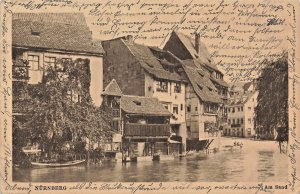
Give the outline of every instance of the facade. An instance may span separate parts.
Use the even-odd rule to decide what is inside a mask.
[[[114,79],[117,81],[122,91],[126,95],[143,96],[145,97],[156,98],[164,105],[165,109],[172,113],[170,120],[172,131],[172,139],[181,142],[181,152],[185,151],[186,134],[185,113],[186,108],[185,101],[185,89],[187,81],[182,78],[178,72],[180,65],[177,59],[170,53],[155,47],[150,47],[134,43],[131,36],[126,36],[115,39],[101,42],[105,51],[104,62],[104,83],[106,84]]]
[[[218,69],[210,57],[205,45],[201,42],[198,34],[197,33],[194,40],[186,35],[173,31],[169,39],[163,49],[170,52],[180,59],[182,68],[183,69],[182,76],[186,77],[189,83],[186,88],[186,112],[187,134],[187,145],[189,150],[194,149],[207,149],[215,139],[217,140],[221,133],[221,127],[226,121],[226,113],[224,107],[224,105],[227,99],[228,91],[227,83],[223,79],[223,74]],[[212,147],[216,147],[219,145],[215,145]]]
[[[111,108],[113,112],[113,120],[112,127],[117,130],[121,138],[114,138],[119,140],[119,142],[113,142],[113,144],[120,144],[123,160],[127,160],[128,157],[131,160],[142,160],[145,158],[153,159],[154,155],[178,155],[180,150],[180,142],[177,142],[170,139],[171,135],[171,131],[170,118],[172,114],[159,102],[157,98],[140,96],[127,95],[123,95],[115,79],[113,79],[107,86],[102,94],[104,98],[103,102]]]
[[[228,124],[226,128],[224,128],[223,133],[224,136],[248,137],[253,137],[256,133],[254,126],[254,110],[257,104],[257,98],[258,92],[255,90],[253,82],[249,82],[245,83],[237,83],[232,86],[230,91],[231,97],[230,97],[226,106],[227,114],[227,120]]]
[[[28,61],[28,84],[37,84],[41,82],[43,77],[44,71],[47,67],[55,65],[58,59],[64,61],[80,59],[89,59],[89,66],[91,74],[90,93],[93,101],[96,106],[100,106],[102,101],[100,94],[103,89],[103,48],[100,46],[94,46],[91,32],[87,25],[83,14],[67,13],[14,13],[12,23],[12,39],[13,61],[24,60]]]

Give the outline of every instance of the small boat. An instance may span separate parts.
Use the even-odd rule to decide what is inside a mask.
[[[222,147],[221,150],[222,151],[230,151],[237,150],[241,150],[243,146],[238,146],[226,145]]]
[[[32,167],[61,167],[72,166],[80,164],[85,162],[87,160],[83,159],[85,160],[77,160],[61,163],[44,163],[36,162],[32,162],[31,161]]]

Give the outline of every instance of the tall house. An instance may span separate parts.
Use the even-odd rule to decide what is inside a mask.
[[[103,89],[103,55],[104,51],[101,46],[95,46],[92,39],[92,34],[86,23],[84,15],[80,13],[14,13],[12,23],[12,39],[13,61],[26,60],[28,63],[28,84],[37,84],[41,82],[43,77],[44,71],[48,66],[55,66],[58,59],[65,61],[74,60],[80,58],[89,60],[89,66],[91,74],[90,93],[93,101],[96,106],[100,106],[101,102],[101,97],[100,95]],[[16,65],[22,63],[15,62]],[[18,69],[17,65],[14,69]]]
[[[254,126],[254,110],[257,104],[257,97],[258,93],[255,89],[253,82],[242,82],[233,84],[230,88],[230,97],[226,106],[227,112],[227,122],[228,124],[223,131],[223,136],[250,137],[254,136],[256,132]]]
[[[187,141],[188,149],[207,149],[215,139],[219,139],[221,130],[226,121],[226,113],[224,107],[224,105],[227,99],[228,91],[227,83],[223,79],[223,73],[219,71],[211,58],[210,58],[209,53],[204,44],[200,41],[200,37],[196,33],[195,40],[181,33],[173,31],[169,39],[163,49],[170,52],[180,59],[183,70],[182,75],[188,80],[188,84],[186,88],[186,105]]]
[[[123,94],[115,79],[113,79],[105,88],[104,92],[102,93],[103,97],[103,102],[109,107],[110,107],[113,113],[113,118],[112,127],[118,132],[113,135],[111,146],[107,146],[112,149],[110,151],[122,151],[123,158],[130,158],[130,160],[143,160],[148,158],[152,159],[155,155],[175,155],[180,153],[180,143],[170,139],[171,133],[170,118],[172,114],[163,105],[157,98],[151,97],[128,95]],[[117,138],[120,134],[122,138]],[[121,147],[121,150],[115,149]]]
[[[195,33],[195,37],[193,38],[179,32],[173,31],[169,39],[166,43],[163,49],[169,51],[175,55],[182,60],[190,60],[192,59],[197,61],[198,63],[196,64],[198,68],[202,68],[210,74],[209,78],[218,90],[218,93],[222,98],[225,102],[228,97],[228,85],[224,79],[224,75],[218,68],[215,64],[208,51],[204,43],[200,39],[200,34]]]
[[[107,84],[113,79],[117,81],[122,91],[126,95],[131,95],[157,98],[163,105],[166,109],[172,113],[170,121],[173,139],[182,143],[182,151],[185,151],[186,134],[185,111],[185,88],[187,81],[182,78],[178,72],[180,65],[177,59],[170,53],[155,47],[151,47],[134,43],[132,36],[129,36],[117,38],[112,40],[104,41],[103,40],[102,45],[105,51],[104,62],[104,83]]]

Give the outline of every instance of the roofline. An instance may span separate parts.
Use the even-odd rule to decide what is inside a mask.
[[[123,109],[122,109],[126,114],[135,115],[151,116],[172,116],[171,112],[170,114],[153,114],[141,113],[137,113],[127,112]]]
[[[89,52],[76,51],[70,50],[59,49],[55,50],[39,47],[22,46],[21,46],[14,44],[11,46],[15,48],[25,49],[29,50],[30,49],[35,49],[41,51],[45,51],[55,53],[59,53],[76,54],[81,55],[98,56],[103,56],[104,54],[104,52],[95,53]]]

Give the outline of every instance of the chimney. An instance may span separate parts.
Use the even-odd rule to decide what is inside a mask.
[[[195,49],[198,54],[200,53],[200,33],[195,32]]]

